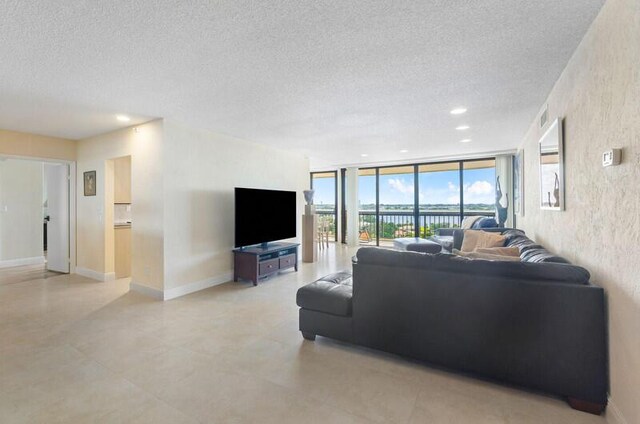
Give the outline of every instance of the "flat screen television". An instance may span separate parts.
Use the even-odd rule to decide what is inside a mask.
[[[269,190],[248,188],[241,188],[235,187],[235,247],[244,247],[259,244],[265,244],[269,242],[296,237],[296,219],[297,215],[296,198],[296,192],[292,191]]]

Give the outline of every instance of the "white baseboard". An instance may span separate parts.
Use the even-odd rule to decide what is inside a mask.
[[[218,285],[232,280],[233,272],[228,272],[221,275],[200,281],[190,283],[164,291],[164,300],[170,300]]]
[[[102,282],[115,281],[115,272],[105,273],[101,273],[97,271],[85,268],[80,267],[76,267],[75,272],[76,274]]]
[[[164,291],[131,281],[130,285],[130,289],[137,292],[154,298],[160,300],[170,300],[224,283],[228,282],[232,280],[232,272],[227,272],[227,273],[214,277],[208,279],[186,284],[181,286],[170,289]]]
[[[625,418],[616,404],[612,400],[609,396],[606,412],[606,418],[608,423],[615,424],[628,424],[628,422]]]
[[[147,296],[151,297],[157,300],[164,300],[164,294],[162,290],[154,288],[138,283],[131,281],[130,284],[130,290],[134,291]]]
[[[0,268],[5,268],[30,265],[35,265],[44,264],[45,260],[44,256],[35,256],[37,257],[32,257],[13,259],[0,261]]]

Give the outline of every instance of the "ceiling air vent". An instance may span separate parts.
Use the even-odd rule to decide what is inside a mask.
[[[542,113],[540,117],[540,128],[543,128],[547,122],[548,120],[548,105],[547,105]]]

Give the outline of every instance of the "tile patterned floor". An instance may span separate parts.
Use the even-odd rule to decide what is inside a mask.
[[[34,266],[0,271],[0,423],[12,423],[462,423],[604,423],[605,419],[574,411],[561,400],[450,373],[390,355],[319,338],[314,342],[304,341],[297,330],[296,289],[302,285],[332,271],[348,268],[353,250],[333,245],[320,254],[320,263],[302,265],[298,273],[288,272],[253,287],[250,282],[228,283],[168,302],[158,302],[128,290],[128,279],[103,284],[75,275],[50,275]]]

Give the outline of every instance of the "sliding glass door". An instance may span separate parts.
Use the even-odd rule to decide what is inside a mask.
[[[496,158],[380,167],[362,168],[358,170],[358,208],[359,212],[358,229],[360,245],[392,245],[395,238],[406,237],[428,237],[434,235],[438,228],[459,228],[464,218],[470,216],[495,217],[496,179]],[[337,196],[336,187],[337,171],[311,173],[312,188],[316,189],[315,200],[317,213],[329,219],[332,237],[337,240],[336,229]],[[343,188],[342,198],[344,203],[346,193],[344,188],[345,170],[342,170]],[[347,223],[343,219],[343,236]],[[347,215],[343,204],[343,218]]]
[[[360,244],[392,245],[395,238],[406,237],[428,237],[434,235],[438,228],[453,228],[460,227],[462,220],[468,216],[495,216],[495,158],[488,159],[367,168],[359,170],[359,212]]]

